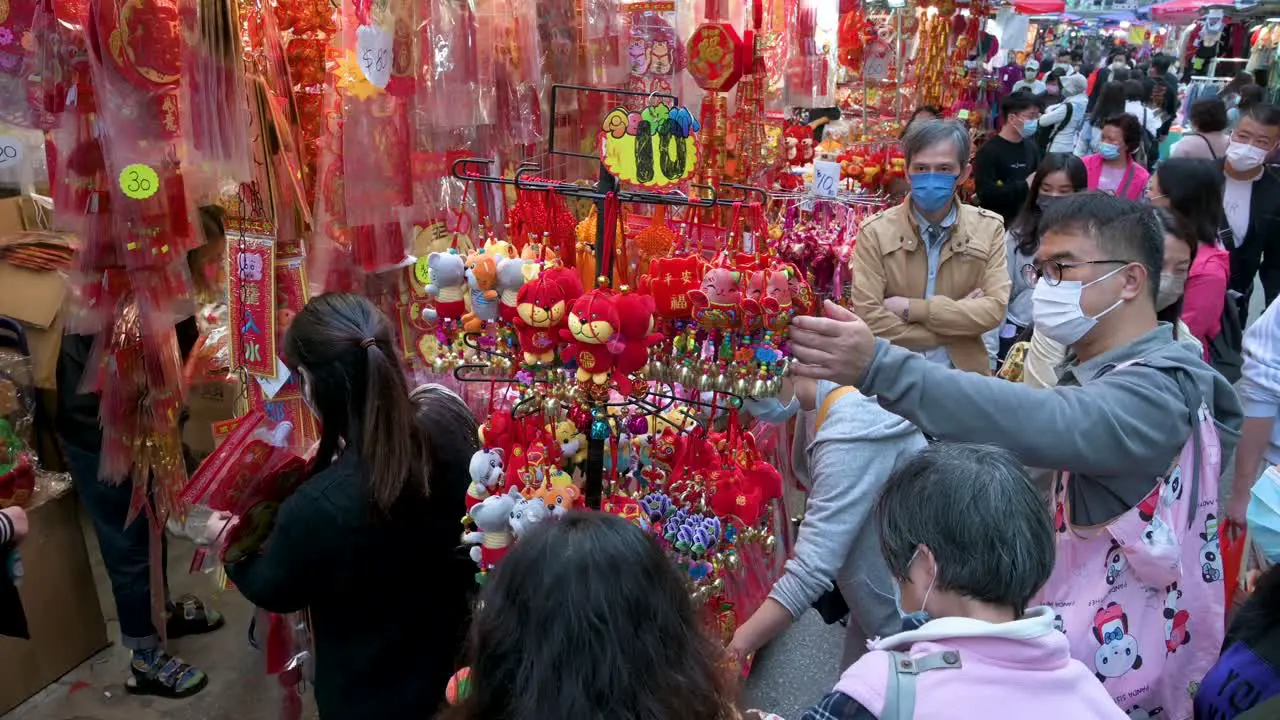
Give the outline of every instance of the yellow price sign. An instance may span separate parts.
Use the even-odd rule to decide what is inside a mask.
[[[136,163],[127,166],[123,169],[119,177],[119,185],[126,196],[132,199],[143,200],[150,198],[158,192],[160,183],[158,176],[155,170],[144,164]]]
[[[663,188],[685,181],[693,174],[699,160],[699,148],[695,135],[700,126],[685,107],[670,109],[662,105],[654,105],[639,113],[616,109],[605,118],[599,138],[601,158],[608,170],[624,182],[651,188]]]
[[[418,256],[414,265],[414,276],[418,283],[424,287],[430,283],[430,279],[429,260],[426,254]]]

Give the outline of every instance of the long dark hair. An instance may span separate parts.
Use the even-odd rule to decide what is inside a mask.
[[[1075,192],[1079,192],[1087,188],[1087,171],[1081,160],[1072,153],[1049,153],[1041,162],[1034,175],[1023,208],[1011,227],[1012,234],[1018,238],[1018,251],[1025,255],[1034,255],[1038,249],[1040,235],[1038,227],[1041,213],[1038,203],[1043,181],[1047,176],[1056,172],[1066,172]]]
[[[731,674],[720,664],[725,655],[704,631],[689,595],[689,584],[655,543],[631,523],[606,513],[574,511],[558,521],[543,523],[516,544],[488,578],[472,627],[467,658],[471,669],[468,696],[440,716],[442,720],[549,720],[553,718],[608,718],[612,720],[727,720],[735,716]]]
[[[409,397],[419,429],[429,439],[428,450],[434,477],[446,473],[452,476],[460,472],[465,472],[472,455],[480,449],[478,434],[478,424],[472,411],[458,395],[446,387],[436,384],[424,384],[414,389]]]
[[[405,492],[426,497],[429,450],[427,441],[415,424],[405,377],[392,336],[389,320],[367,299],[352,294],[330,293],[313,298],[294,318],[284,341],[283,361],[295,373],[303,368],[309,376],[309,395],[319,417],[322,430],[315,471],[324,470],[338,451],[357,453],[365,471],[370,500],[386,516]]]
[[[1126,92],[1123,82],[1110,81],[1102,88],[1097,102],[1093,110],[1093,125],[1099,128],[1103,127],[1106,120],[1114,116],[1123,114],[1126,100]]]
[[[1241,87],[1239,94],[1239,99],[1237,105],[1237,109],[1241,115],[1245,114],[1252,106],[1264,102],[1266,93],[1265,88],[1253,83]]]
[[[1169,210],[1157,207],[1153,208],[1161,224],[1163,233],[1177,238],[1188,245],[1190,249],[1190,261],[1194,262],[1198,246],[1195,229],[1191,223],[1181,216]],[[1173,327],[1173,333],[1176,340],[1179,336],[1178,322],[1181,318],[1185,294],[1177,299],[1173,304],[1157,312],[1158,321],[1170,323]]]
[[[1218,96],[1225,97],[1239,93],[1242,88],[1247,85],[1256,83],[1254,75],[1249,72],[1241,71],[1232,77],[1223,87]]]
[[[1216,245],[1219,231],[1225,223],[1222,201],[1223,187],[1222,175],[1215,163],[1209,160],[1187,158],[1171,158],[1162,162],[1156,171],[1157,181],[1172,210],[1189,224],[1198,243],[1206,245]]]

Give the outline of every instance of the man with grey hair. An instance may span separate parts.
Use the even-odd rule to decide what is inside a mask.
[[[1186,719],[1193,713],[1186,687],[1204,677],[1221,646],[1224,624],[1218,497],[1221,461],[1235,450],[1242,418],[1240,402],[1227,380],[1175,341],[1170,324],[1158,322],[1155,308],[1164,250],[1163,229],[1151,208],[1101,193],[1081,193],[1047,209],[1041,220],[1041,244],[1024,274],[1035,282],[1033,320],[1036,331],[1070,348],[1056,388],[1044,389],[947,370],[873,338],[866,325],[846,309],[827,302],[826,317],[797,317],[789,330],[795,375],[853,386],[939,440],[997,444],[1013,452],[1024,465],[1056,470],[1051,490],[1058,562],[1039,600],[1053,606],[1072,645],[1072,655],[1094,669],[1113,697],[1124,706]],[[1169,610],[1189,622],[1168,625]],[[1249,492],[1238,479],[1233,492]],[[964,517],[967,505],[952,510]]]
[[[969,177],[970,142],[967,127],[952,119],[913,122],[903,141],[911,193],[903,203],[869,218],[860,229],[851,265],[853,274],[852,299],[857,312],[877,335],[949,367],[989,374],[992,366],[981,335],[999,325],[1005,314],[1011,283],[1006,264],[1003,227],[998,215],[958,202],[954,189]]]

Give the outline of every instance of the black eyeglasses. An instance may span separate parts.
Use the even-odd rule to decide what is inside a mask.
[[[1124,260],[1102,260],[1066,262],[1047,260],[1038,267],[1034,264],[1025,264],[1021,270],[1023,276],[1028,285],[1034,285],[1041,277],[1051,286],[1057,286],[1063,280],[1063,273],[1065,269],[1100,264],[1128,264],[1132,261]]]

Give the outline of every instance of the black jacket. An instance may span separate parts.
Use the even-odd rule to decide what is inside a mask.
[[[445,686],[455,668],[469,616],[469,594],[474,585],[475,565],[458,551],[467,482],[466,468],[435,468],[429,499],[404,497],[388,520],[375,520],[357,453],[349,448],[333,465],[309,479],[284,503],[262,554],[227,567],[228,575],[247,599],[270,612],[287,613],[310,607],[315,647],[315,696],[323,720],[421,720],[432,717],[442,703]]]
[[[1260,275],[1266,302],[1268,306],[1280,293],[1280,166],[1269,165],[1264,168],[1263,175],[1254,183],[1251,198],[1248,228],[1243,239],[1236,239],[1236,246],[1230,249],[1231,271],[1229,288],[1243,295],[1241,322],[1245,322],[1249,296],[1252,292],[1254,277]],[[1218,161],[1220,168],[1224,161]]]

